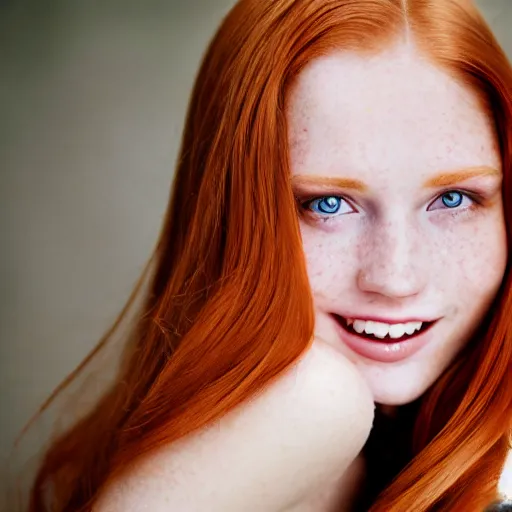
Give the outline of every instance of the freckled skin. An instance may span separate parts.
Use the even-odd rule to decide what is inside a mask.
[[[316,308],[316,332],[325,339],[333,339],[335,324],[329,313],[347,310],[375,316],[441,318],[433,328],[433,340],[411,358],[395,363],[382,363],[365,359],[340,343],[341,350],[356,364],[370,386],[376,402],[393,406],[407,403],[422,395],[455,358],[487,311],[503,278],[507,257],[505,225],[499,175],[475,178],[449,189],[475,192],[486,199],[481,205],[466,197],[462,206],[453,210],[444,207],[439,198],[447,188],[427,189],[423,187],[425,181],[441,173],[486,165],[501,170],[501,162],[492,125],[470,89],[427,61],[412,46],[399,46],[372,57],[340,51],[316,60],[303,70],[289,94],[287,107],[292,175],[355,178],[369,185],[367,191],[336,193],[352,200],[353,211],[320,222],[307,215],[300,222],[310,281]]]

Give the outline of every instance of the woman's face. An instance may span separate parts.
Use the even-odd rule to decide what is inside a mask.
[[[486,313],[503,278],[507,259],[505,226],[501,192],[501,163],[492,125],[471,90],[420,57],[412,48],[403,46],[373,57],[341,52],[316,60],[301,72],[288,97],[287,113],[293,186],[302,211],[300,221],[309,277],[316,309],[316,334],[341,349],[360,369],[374,393],[375,402],[398,406],[416,399],[441,375],[470,337]]]

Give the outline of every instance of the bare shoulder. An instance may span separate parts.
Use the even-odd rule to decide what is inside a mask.
[[[97,503],[94,512],[127,512],[145,510],[156,512],[174,510],[223,512],[288,510],[296,503],[307,498],[326,482],[339,480],[357,457],[369,434],[373,420],[374,406],[372,398],[362,379],[350,363],[327,347],[315,345],[301,361],[254,399],[233,411],[209,427],[169,446],[163,447],[139,460],[117,481],[110,484]]]

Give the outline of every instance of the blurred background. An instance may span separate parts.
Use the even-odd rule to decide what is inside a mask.
[[[0,465],[6,461],[17,433],[47,396],[86,355],[117,316],[154,247],[165,210],[190,91],[202,55],[219,22],[236,0],[0,0],[0,206],[1,210],[0,363]],[[512,59],[512,0],[481,0],[477,2],[508,55]]]

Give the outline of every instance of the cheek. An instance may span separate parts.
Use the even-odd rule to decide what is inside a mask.
[[[335,296],[341,289],[346,288],[356,270],[357,254],[357,244],[352,233],[329,232],[314,228],[307,224],[301,222],[301,229],[303,245],[310,285],[314,294]]]
[[[492,299],[502,281],[507,260],[505,224],[497,220],[490,219],[486,222],[475,223],[444,230],[441,236],[437,237],[437,244],[433,249],[435,268],[432,269],[438,283],[438,287],[443,289],[447,294],[455,297],[461,306],[470,307],[477,307],[481,303],[485,306]]]

